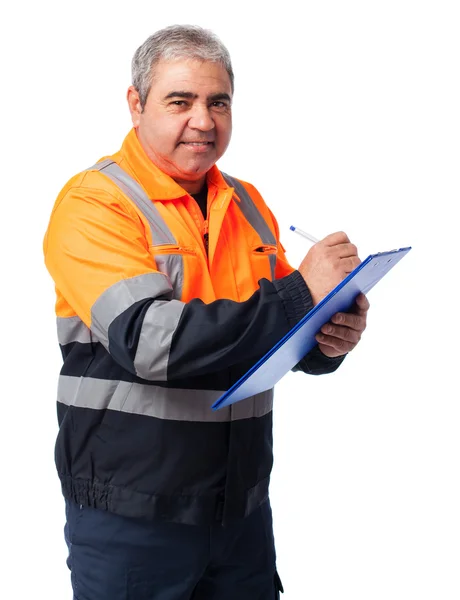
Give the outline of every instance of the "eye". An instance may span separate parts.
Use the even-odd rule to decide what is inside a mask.
[[[182,100],[176,100],[170,103],[173,105],[176,106],[184,106],[186,105],[186,101]]]
[[[216,101],[211,103],[211,107],[219,109],[228,109],[229,107],[229,103],[224,101]]]

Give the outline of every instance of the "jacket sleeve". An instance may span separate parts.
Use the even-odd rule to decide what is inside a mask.
[[[308,374],[319,375],[334,372],[344,360],[345,356],[334,358],[330,358],[324,355],[317,345],[292,369],[294,372],[301,371]],[[269,210],[274,228],[278,249],[277,260],[275,274],[276,278],[282,278],[294,271],[293,267],[289,263],[285,255],[285,250],[280,241],[279,236],[279,228],[276,219]],[[304,286],[308,291],[309,311],[313,306],[310,293],[306,284],[299,272],[296,280],[299,287]],[[292,328],[302,317],[298,318],[298,315],[294,315],[290,320]]]
[[[247,360],[256,362],[312,307],[310,295],[299,274],[295,271],[274,282],[262,279],[258,290],[245,302],[220,300],[207,304],[198,299],[185,303],[173,299],[173,290],[168,276],[159,271],[150,253],[142,223],[134,208],[120,197],[100,189],[70,185],[65,188],[54,208],[44,242],[45,262],[58,290],[79,317],[90,329],[95,339],[103,344],[114,359],[127,370],[144,379],[162,381],[210,373]]]

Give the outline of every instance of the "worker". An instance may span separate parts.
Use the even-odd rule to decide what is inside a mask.
[[[296,270],[287,262],[275,218],[254,186],[219,170],[216,164],[227,148],[231,137],[234,78],[229,52],[214,33],[197,26],[174,25],[154,33],[135,51],[127,100],[133,124],[119,151],[71,178],[56,199],[44,241],[45,264],[55,284],[58,338],[63,358],[57,401],[59,429],[56,445],[56,465],[66,503],[65,535],[75,600],[274,600],[283,588],[277,571],[269,491],[272,462],[272,389],[213,412],[212,403],[237,380],[360,263],[357,250],[344,232],[334,232],[312,246]],[[318,333],[316,345],[295,368],[313,375],[334,372],[359,341],[366,326],[368,299],[360,294],[351,312],[336,314]],[[300,173],[285,173],[287,203],[298,191]]]

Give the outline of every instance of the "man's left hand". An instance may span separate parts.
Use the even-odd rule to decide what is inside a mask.
[[[323,354],[331,358],[339,357],[353,350],[359,341],[363,332],[366,327],[367,314],[369,307],[369,302],[364,294],[359,294],[356,299],[354,307],[347,313],[340,312],[335,314],[328,323],[324,325],[316,336],[319,348]]]

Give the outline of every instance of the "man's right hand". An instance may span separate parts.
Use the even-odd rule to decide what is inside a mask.
[[[318,304],[327,294],[361,263],[357,253],[357,247],[351,243],[347,235],[343,232],[337,232],[327,236],[310,248],[298,269],[308,286],[313,300],[314,305]]]

